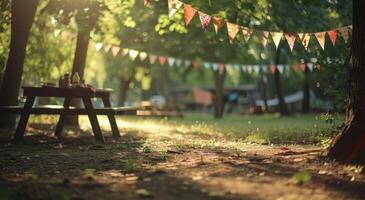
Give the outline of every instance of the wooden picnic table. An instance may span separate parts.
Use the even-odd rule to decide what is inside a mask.
[[[23,87],[23,94],[26,98],[24,106],[20,110],[20,119],[17,126],[14,138],[15,141],[21,141],[25,135],[25,131],[30,114],[43,114],[60,115],[60,117],[56,127],[55,134],[58,138],[62,137],[62,131],[65,119],[67,115],[87,115],[89,119],[96,140],[100,142],[104,143],[104,138],[96,115],[107,115],[111,126],[112,132],[114,137],[120,137],[120,133],[115,118],[116,111],[111,107],[110,96],[111,90],[97,90],[90,88],[83,88],[79,87],[75,88],[40,87]],[[64,102],[62,107],[54,108],[56,107],[33,107],[34,102],[36,97],[53,97],[64,98]],[[74,108],[70,107],[71,100],[76,98],[81,98],[85,108]],[[92,98],[101,98],[104,108],[94,108],[92,102]],[[16,111],[18,109],[9,109],[12,111]]]

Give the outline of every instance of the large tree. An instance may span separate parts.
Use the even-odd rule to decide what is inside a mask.
[[[365,96],[365,35],[365,16],[362,12],[365,8],[365,2],[361,0],[353,0],[353,32],[351,54],[351,61],[352,65],[349,72],[348,97],[349,97],[345,125],[342,131],[333,141],[329,149],[328,157],[344,163],[356,163],[365,164]]]
[[[13,0],[11,7],[12,16],[11,21],[11,34],[10,49],[5,71],[0,90],[0,106],[14,106],[18,104],[18,100],[19,90],[23,73],[24,63],[26,52],[26,48],[31,29],[39,0]],[[15,123],[15,116],[11,115],[6,116],[0,116],[0,127],[14,127]]]

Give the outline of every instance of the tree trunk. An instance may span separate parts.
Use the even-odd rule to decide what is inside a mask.
[[[0,92],[0,106],[16,106],[18,102],[19,91],[21,82],[25,57],[27,43],[29,38],[31,28],[34,18],[39,0],[13,0],[12,3],[11,36],[10,46],[10,50],[4,74],[3,81],[1,85]],[[11,128],[15,126],[15,115],[0,116],[0,127],[7,128]]]
[[[84,76],[85,67],[88,49],[89,41],[89,33],[84,33],[79,31],[77,38],[77,41],[75,55],[73,64],[72,73],[73,74],[77,71],[80,77],[80,80],[83,80]],[[78,120],[78,116],[68,116],[65,120],[65,124],[68,125],[75,127],[79,127]],[[80,107],[81,105],[81,100],[79,99],[73,99],[70,105],[76,107]]]
[[[128,89],[129,89],[130,79],[127,80],[123,77],[120,78],[119,88],[118,105],[120,106],[124,106],[124,102],[126,101]]]
[[[308,113],[310,110],[310,92],[309,75],[309,70],[307,66],[307,64],[305,64],[304,75],[303,95],[302,110],[303,113]]]
[[[345,125],[341,133],[332,141],[327,156],[342,163],[346,164],[350,163],[355,164],[365,164],[365,96],[365,36],[365,23],[364,25],[365,16],[362,12],[365,8],[365,2],[361,0],[353,0],[353,27],[351,55],[352,66],[349,73],[349,83],[348,87],[349,95],[349,99],[346,118]]]
[[[282,91],[280,75],[281,74],[279,70],[277,68],[276,71],[274,75],[274,82],[276,93],[279,103],[279,111],[282,116],[290,115],[289,114],[289,113],[286,102],[285,101],[284,96]],[[276,62],[275,60],[276,67],[279,63],[280,65],[280,49],[278,49],[276,55]]]
[[[215,119],[219,119],[223,118],[224,112],[224,103],[225,105],[224,98],[224,86],[225,76],[225,72],[226,71],[222,72],[218,69],[214,71],[215,92],[214,99],[214,117]]]

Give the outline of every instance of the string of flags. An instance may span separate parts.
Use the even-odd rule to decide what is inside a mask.
[[[283,73],[291,70],[296,73],[303,72],[307,69],[310,71],[320,70],[320,65],[312,63],[296,63],[291,65],[285,64],[280,64],[276,65],[272,64],[259,65],[241,64],[231,64],[219,63],[203,61],[197,61],[159,55],[153,54],[148,53],[143,51],[139,51],[134,49],[124,48],[114,45],[106,45],[102,43],[96,43],[95,46],[96,51],[99,52],[103,50],[106,53],[111,53],[113,57],[120,56],[127,56],[133,61],[138,59],[143,62],[147,62],[151,64],[151,65],[158,64],[162,66],[167,65],[171,67],[175,66],[179,67],[181,66],[190,67],[194,69],[201,67],[208,69],[219,70],[222,74],[226,69],[228,73],[234,70],[241,70],[246,73],[250,74],[269,73],[275,74],[277,72]]]
[[[325,48],[326,35],[328,36],[333,46],[335,46],[339,34],[347,44],[353,26],[346,26],[330,30],[312,33],[278,32],[254,29],[229,22],[225,21],[218,17],[209,15],[199,10],[188,4],[186,4],[178,0],[168,0],[168,15],[170,19],[182,8],[184,13],[184,20],[187,28],[195,16],[198,16],[203,30],[205,31],[211,22],[214,26],[214,29],[217,34],[224,26],[226,26],[228,35],[229,42],[232,43],[240,32],[247,43],[254,33],[259,37],[261,44],[265,48],[271,35],[272,41],[273,41],[276,48],[278,48],[283,37],[287,42],[291,51],[294,49],[295,42],[298,40],[306,51],[308,50],[309,43],[312,37],[316,38],[323,51]],[[145,5],[149,4],[151,0],[144,0]]]

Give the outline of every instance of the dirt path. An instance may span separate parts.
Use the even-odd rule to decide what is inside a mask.
[[[178,133],[149,133],[142,131],[128,131],[119,142],[107,136],[107,145],[95,144],[93,138],[89,135],[71,135],[61,142],[52,137],[43,134],[51,135],[51,130],[43,127],[39,129],[35,127],[28,129],[30,136],[25,137],[25,143],[20,145],[12,145],[4,136],[0,141],[0,199],[156,199],[229,199],[268,200],[335,199],[365,199],[365,176],[359,172],[363,169],[357,167],[341,166],[319,158],[322,148],[314,146],[263,146],[243,143],[238,141],[230,141],[215,137],[191,135],[186,135]]]

